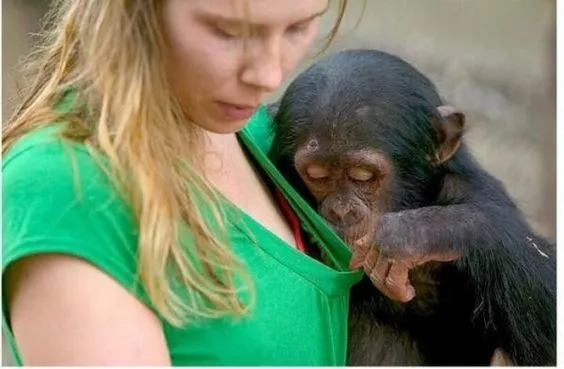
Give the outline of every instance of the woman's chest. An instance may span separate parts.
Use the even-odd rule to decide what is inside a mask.
[[[247,259],[255,286],[255,302],[248,316],[238,319],[229,318],[215,319],[200,323],[194,323],[182,329],[168,327],[165,331],[173,364],[180,365],[278,366],[343,365],[345,361],[347,334],[348,294],[330,295],[325,293],[303,276],[291,270],[270,256],[258,253],[251,259]]]
[[[224,157],[222,165],[217,170],[208,172],[207,176],[217,190],[232,204],[252,218],[285,242],[287,245],[295,247],[295,241],[290,227],[280,210],[272,193],[271,185],[266,178],[261,176],[262,172],[249,156],[242,151],[235,151],[230,158]]]

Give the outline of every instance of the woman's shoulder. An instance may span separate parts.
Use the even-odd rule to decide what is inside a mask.
[[[47,125],[38,127],[23,135],[13,143],[5,153],[2,159],[2,166],[3,170],[9,170],[15,166],[24,171],[34,171],[39,169],[46,165],[50,171],[63,172],[70,168],[66,166],[61,166],[60,163],[70,156],[78,156],[81,160],[81,164],[95,164],[85,145],[62,137],[62,133],[64,128],[63,124],[49,124]]]
[[[96,155],[83,144],[61,137],[62,125],[49,125],[35,129],[19,138],[6,152],[2,159],[4,193],[17,193],[30,199],[39,194],[45,202],[54,201],[52,197],[57,197],[61,201],[68,200],[72,203],[77,203],[97,197],[117,197],[117,192],[104,170],[102,157]],[[12,201],[16,198],[4,196],[5,200]],[[57,194],[57,196],[44,196],[47,193]]]
[[[2,159],[3,179],[3,250],[2,271],[17,260],[29,255],[54,252],[67,254],[86,259],[107,272],[123,284],[133,288],[136,266],[137,230],[131,211],[101,167],[101,162],[82,144],[61,138],[59,126],[51,125],[35,129],[22,137],[11,146]]]

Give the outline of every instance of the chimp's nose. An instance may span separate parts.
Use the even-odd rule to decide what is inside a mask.
[[[334,206],[329,207],[324,215],[329,222],[334,225],[340,228],[346,228],[351,226],[357,223],[360,219],[360,213],[357,208],[352,206],[348,204],[339,203]]]

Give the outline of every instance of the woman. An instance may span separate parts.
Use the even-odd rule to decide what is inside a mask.
[[[3,222],[4,330],[17,361],[27,365],[341,365],[345,363],[348,290],[361,276],[346,269],[351,253],[286,183],[264,155],[269,146],[269,121],[261,102],[277,88],[310,48],[329,0],[59,0],[53,5],[55,29],[46,43],[32,90],[4,132]],[[338,21],[330,35],[335,34],[346,2],[340,2]],[[304,232],[294,225],[299,216]]]

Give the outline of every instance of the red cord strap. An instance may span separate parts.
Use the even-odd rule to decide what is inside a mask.
[[[298,250],[307,254],[307,249],[304,242],[300,225],[299,219],[292,209],[289,203],[282,193],[279,189],[274,189],[274,195],[284,215],[288,221],[292,230],[297,247]]]

